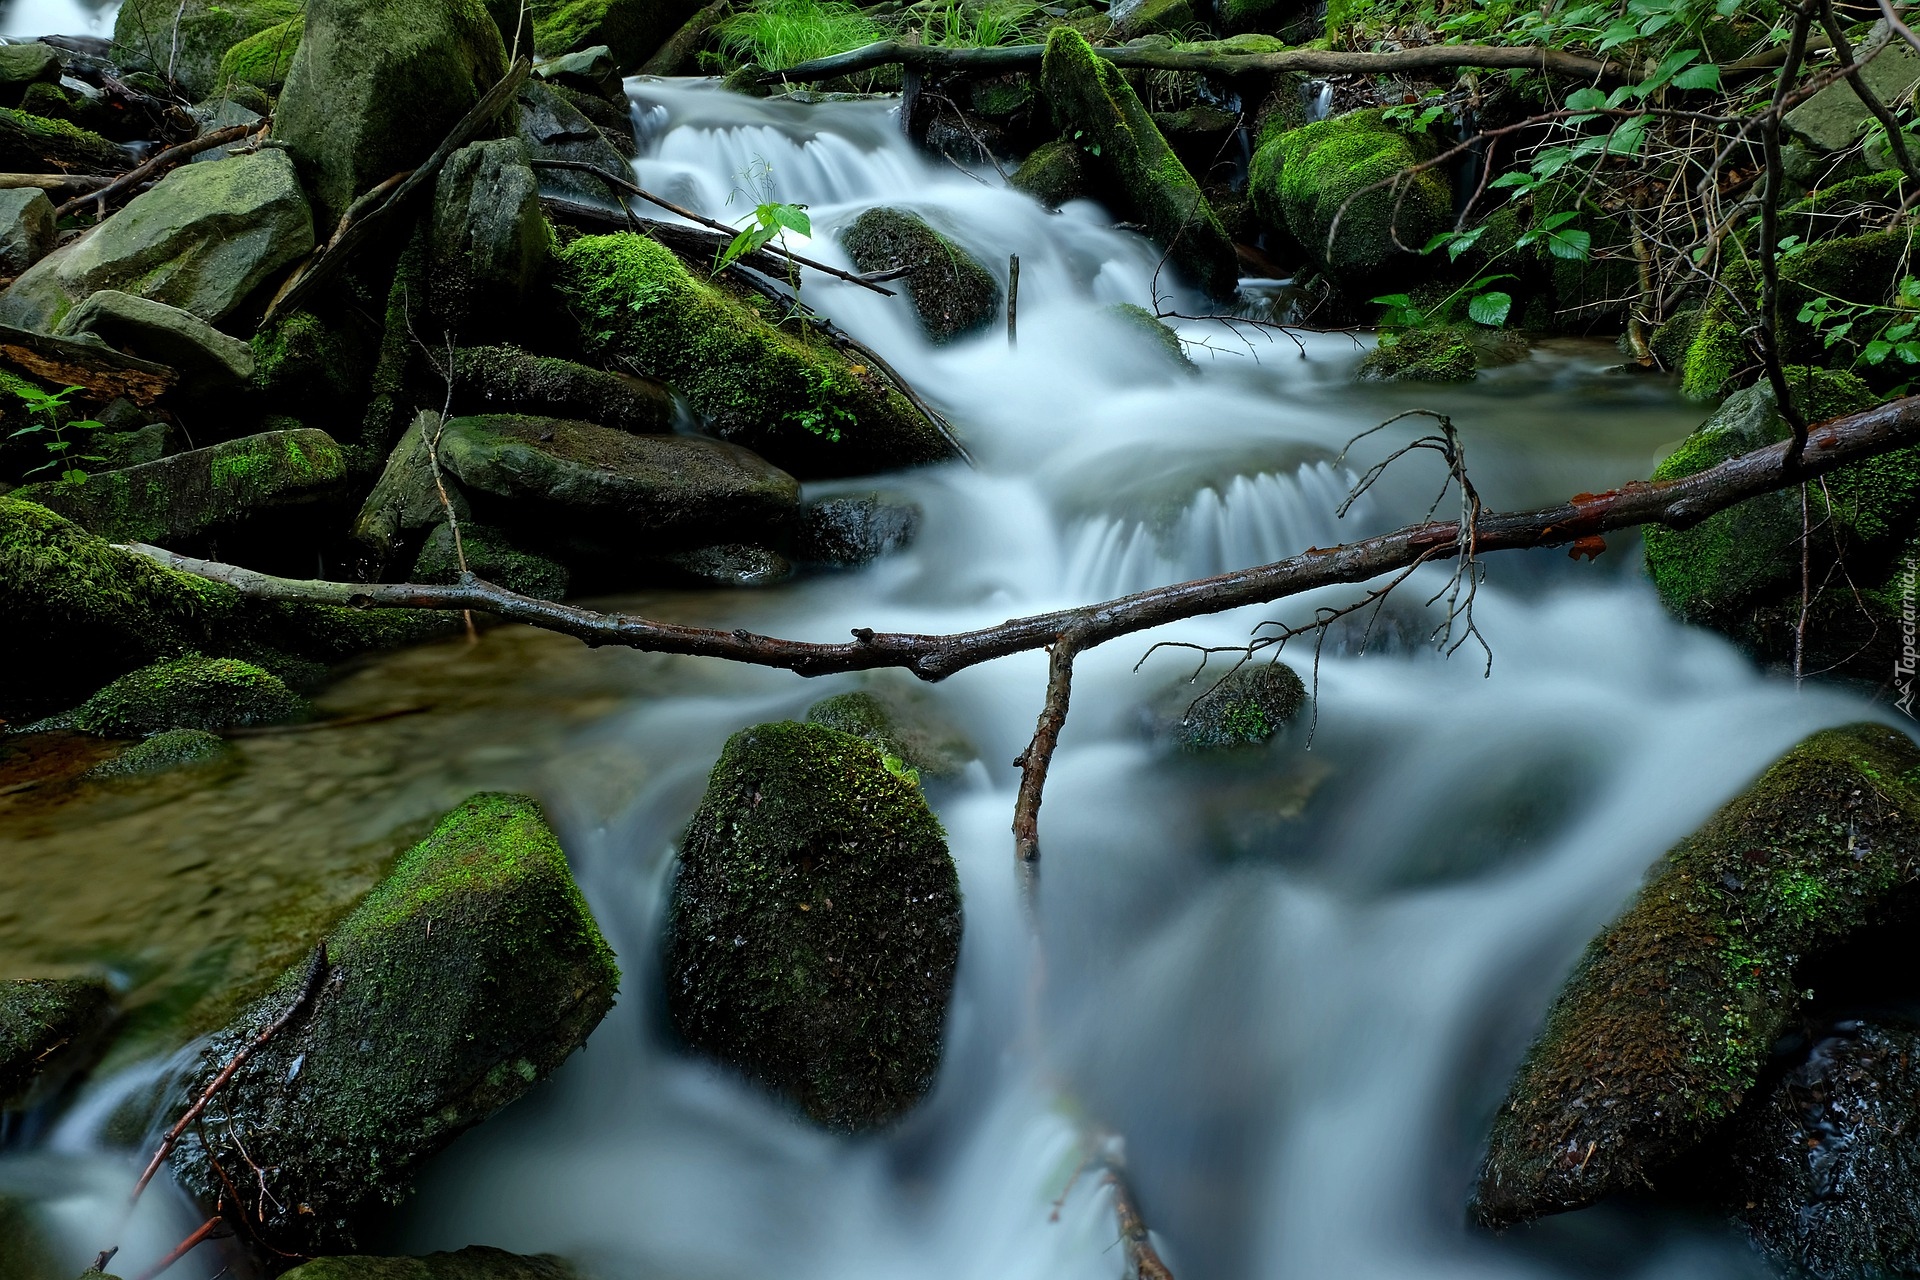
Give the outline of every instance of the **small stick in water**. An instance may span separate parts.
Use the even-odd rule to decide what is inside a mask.
[[[1020,267],[1018,254],[1011,254],[1009,260],[1009,278],[1007,312],[1007,336],[1010,349],[1017,346],[1017,307]]]

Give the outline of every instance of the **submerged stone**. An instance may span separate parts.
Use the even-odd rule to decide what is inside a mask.
[[[1231,298],[1237,290],[1238,266],[1233,246],[1200,188],[1159,131],[1118,68],[1096,56],[1086,40],[1069,26],[1058,26],[1047,36],[1041,83],[1061,127],[1079,131],[1081,143],[1091,158],[1110,178],[1125,207],[1168,252],[1171,262],[1212,298]]]
[[[1176,330],[1162,319],[1144,307],[1133,303],[1116,303],[1102,309],[1106,314],[1112,316],[1148,342],[1157,353],[1165,357],[1166,361],[1185,372],[1194,372],[1196,368]]]
[[[274,723],[303,718],[309,708],[278,677],[244,660],[190,655],[160,661],[116,679],[62,719],[63,726],[104,736],[133,737],[176,728],[211,730]]]
[[[347,475],[345,455],[331,437],[313,428],[266,432],[88,477],[84,483],[46,482],[16,490],[17,496],[54,510],[108,540],[178,547],[266,511],[324,501],[336,497]]]
[[[1920,751],[1904,734],[1882,725],[1863,724],[1814,734],[1782,757],[1755,784],[1657,862],[1632,906],[1593,941],[1555,1001],[1494,1122],[1472,1212],[1482,1224],[1498,1229],[1647,1185],[1653,1172],[1695,1146],[1730,1116],[1754,1086],[1770,1049],[1804,998],[1795,969],[1804,958],[1884,919],[1899,892],[1920,879],[1920,797],[1909,785]]]
[[[1216,680],[1203,674],[1168,691],[1159,700],[1155,717],[1157,735],[1181,750],[1193,752],[1262,745],[1291,723],[1307,700],[1307,692],[1300,678],[1290,667],[1277,661],[1254,659]]]
[[[858,272],[869,274],[907,269],[903,284],[927,335],[937,343],[948,342],[989,325],[999,313],[1000,289],[994,277],[967,253],[917,215],[885,206],[866,210],[841,233],[841,239]]]
[[[96,779],[124,778],[164,772],[178,768],[218,764],[230,759],[232,752],[225,739],[208,730],[196,728],[175,728],[161,731],[127,748],[124,752],[88,770],[85,776]]]
[[[485,1246],[469,1246],[454,1252],[444,1252],[415,1256],[381,1257],[360,1255],[323,1257],[309,1261],[283,1274],[282,1280],[581,1280],[581,1272],[569,1262],[552,1254],[520,1255]]]
[[[686,1043],[790,1098],[814,1121],[835,1130],[864,1130],[897,1120],[929,1091],[937,1071],[962,930],[958,877],[941,828],[915,782],[866,739],[822,726],[785,722],[748,728],[729,739],[685,835],[670,907],[665,961],[669,1012]]]
[[[475,795],[443,818],[430,836],[407,853],[327,940],[328,975],[293,1022],[250,1056],[209,1106],[204,1131],[212,1151],[195,1141],[178,1148],[172,1165],[184,1188],[209,1206],[222,1198],[222,1182],[212,1165],[266,1170],[260,1236],[276,1248],[313,1255],[353,1248],[369,1212],[404,1199],[420,1166],[466,1130],[525,1093],[581,1046],[613,1002],[620,974],[537,804],[524,796],[491,793]],[[295,1003],[310,974],[310,962],[289,968],[278,985],[209,1043],[187,1081],[185,1096],[195,1097],[232,1056]]]
[[[803,479],[855,475],[953,459],[958,453],[939,430],[869,368],[854,365],[815,331],[775,325],[756,307],[693,275],[667,247],[647,237],[626,233],[578,238],[558,255],[560,284],[591,354],[666,382],[686,396],[714,435],[750,449]]]
[[[860,566],[911,543],[918,532],[923,514],[917,503],[879,493],[837,495],[806,503],[795,538],[795,558],[808,563],[845,567]]]
[[[0,983],[0,1112],[27,1105],[43,1097],[90,1056],[113,1017],[113,998],[104,983],[94,979],[18,979]]]

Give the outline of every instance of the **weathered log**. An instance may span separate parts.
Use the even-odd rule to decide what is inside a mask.
[[[38,188],[53,193],[97,191],[113,183],[116,179],[105,175],[5,173],[0,175],[0,190]]]
[[[1624,81],[1632,78],[1631,69],[1617,63],[1546,48],[1467,45],[1435,45],[1386,53],[1349,52],[1296,49],[1267,53],[1228,54],[1126,46],[1094,49],[1099,56],[1122,68],[1232,75],[1255,73],[1378,74],[1469,69],[1529,70],[1581,80]],[[985,78],[1011,72],[1038,72],[1044,45],[960,48],[880,41],[853,50],[762,73],[759,84],[830,79],[896,64],[920,73],[935,72]]]
[[[63,386],[76,385],[86,390],[93,399],[108,400],[123,396],[138,405],[148,405],[165,393],[177,379],[176,371],[167,366],[129,356],[108,347],[0,325],[0,358],[39,377]]]

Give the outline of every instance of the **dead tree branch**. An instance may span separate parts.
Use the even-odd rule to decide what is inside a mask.
[[[203,152],[247,138],[259,126],[242,124],[220,129],[162,151],[144,163],[97,190],[69,199],[54,210],[56,219],[82,212],[87,206],[97,204],[104,214],[105,202]]]
[[[1074,659],[1080,648],[1078,637],[1070,632],[1059,635],[1049,649],[1049,674],[1045,702],[1029,746],[1012,762],[1022,773],[1013,820],[1017,856],[1029,875],[1039,859],[1037,821],[1051,760],[1068,713]]]

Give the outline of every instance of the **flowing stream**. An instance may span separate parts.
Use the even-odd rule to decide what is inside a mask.
[[[967,935],[935,1094],[896,1132],[852,1140],[814,1132],[732,1075],[677,1053],[663,1022],[655,951],[676,838],[727,735],[863,683],[616,652],[510,627],[365,663],[324,695],[328,713],[425,706],[420,715],[330,732],[247,739],[227,772],[12,810],[0,834],[0,965],[41,965],[191,929],[222,892],[291,892],[321,859],[342,864],[483,785],[541,795],[626,974],[618,1007],[553,1080],[452,1147],[378,1245],[411,1252],[481,1243],[579,1257],[606,1280],[855,1277],[1114,1278],[1123,1268],[1107,1186],[1075,1172],[1086,1127],[1119,1133],[1144,1212],[1179,1280],[1489,1276],[1728,1277],[1766,1274],[1743,1241],[1711,1219],[1605,1206],[1497,1239],[1468,1230],[1463,1213],[1486,1124],[1547,1002],[1587,939],[1621,906],[1650,862],[1807,731],[1874,713],[1849,697],[1761,676],[1727,644],[1665,616],[1640,570],[1637,541],[1618,534],[1597,564],[1546,551],[1497,557],[1475,602],[1480,635],[1446,659],[1428,641],[1444,570],[1414,579],[1377,620],[1335,629],[1318,661],[1316,721],[1235,759],[1168,756],[1142,733],[1142,708],[1195,671],[1196,653],[1152,643],[1240,644],[1263,618],[1301,619],[1351,592],[1184,623],[1086,654],[1045,802],[1037,951],[1019,906],[1009,830],[1015,770],[1043,694],[1044,656],[1008,658],[926,690],[980,750],[962,779],[930,786],[964,882]],[[1198,369],[1184,370],[1107,306],[1154,303],[1156,250],[1088,203],[1052,215],[986,171],[968,172],[910,149],[887,102],[755,102],[698,82],[632,81],[642,185],[717,217],[745,216],[762,174],[778,199],[809,205],[816,236],[802,251],[845,264],[832,232],[876,204],[918,211],[1004,278],[1009,253],[1021,256],[1018,349],[998,329],[941,349],[925,342],[906,303],[809,275],[805,300],[878,349],[955,420],[978,464],[824,487],[903,494],[926,513],[917,542],[867,568],[751,593],[656,593],[621,603],[672,617],[828,640],[855,626],[944,632],[1271,559],[1419,519],[1442,479],[1432,454],[1404,458],[1343,520],[1334,513],[1355,473],[1424,429],[1410,419],[1340,455],[1355,434],[1416,406],[1451,414],[1489,505],[1527,506],[1638,477],[1702,416],[1664,382],[1619,372],[1610,346],[1555,342],[1467,387],[1365,388],[1349,382],[1363,345],[1345,334],[1278,337],[1209,321],[1178,321]],[[102,1144],[107,1115],[159,1067],[125,1062],[0,1157],[0,1188],[36,1196],[77,1266],[106,1241],[138,1160]],[[156,1196],[121,1237],[130,1276],[194,1224],[186,1208]],[[1286,658],[1313,678],[1314,650],[1302,641]],[[1169,309],[1204,309],[1161,280]],[[211,1268],[191,1258],[172,1274],[205,1280]]]

